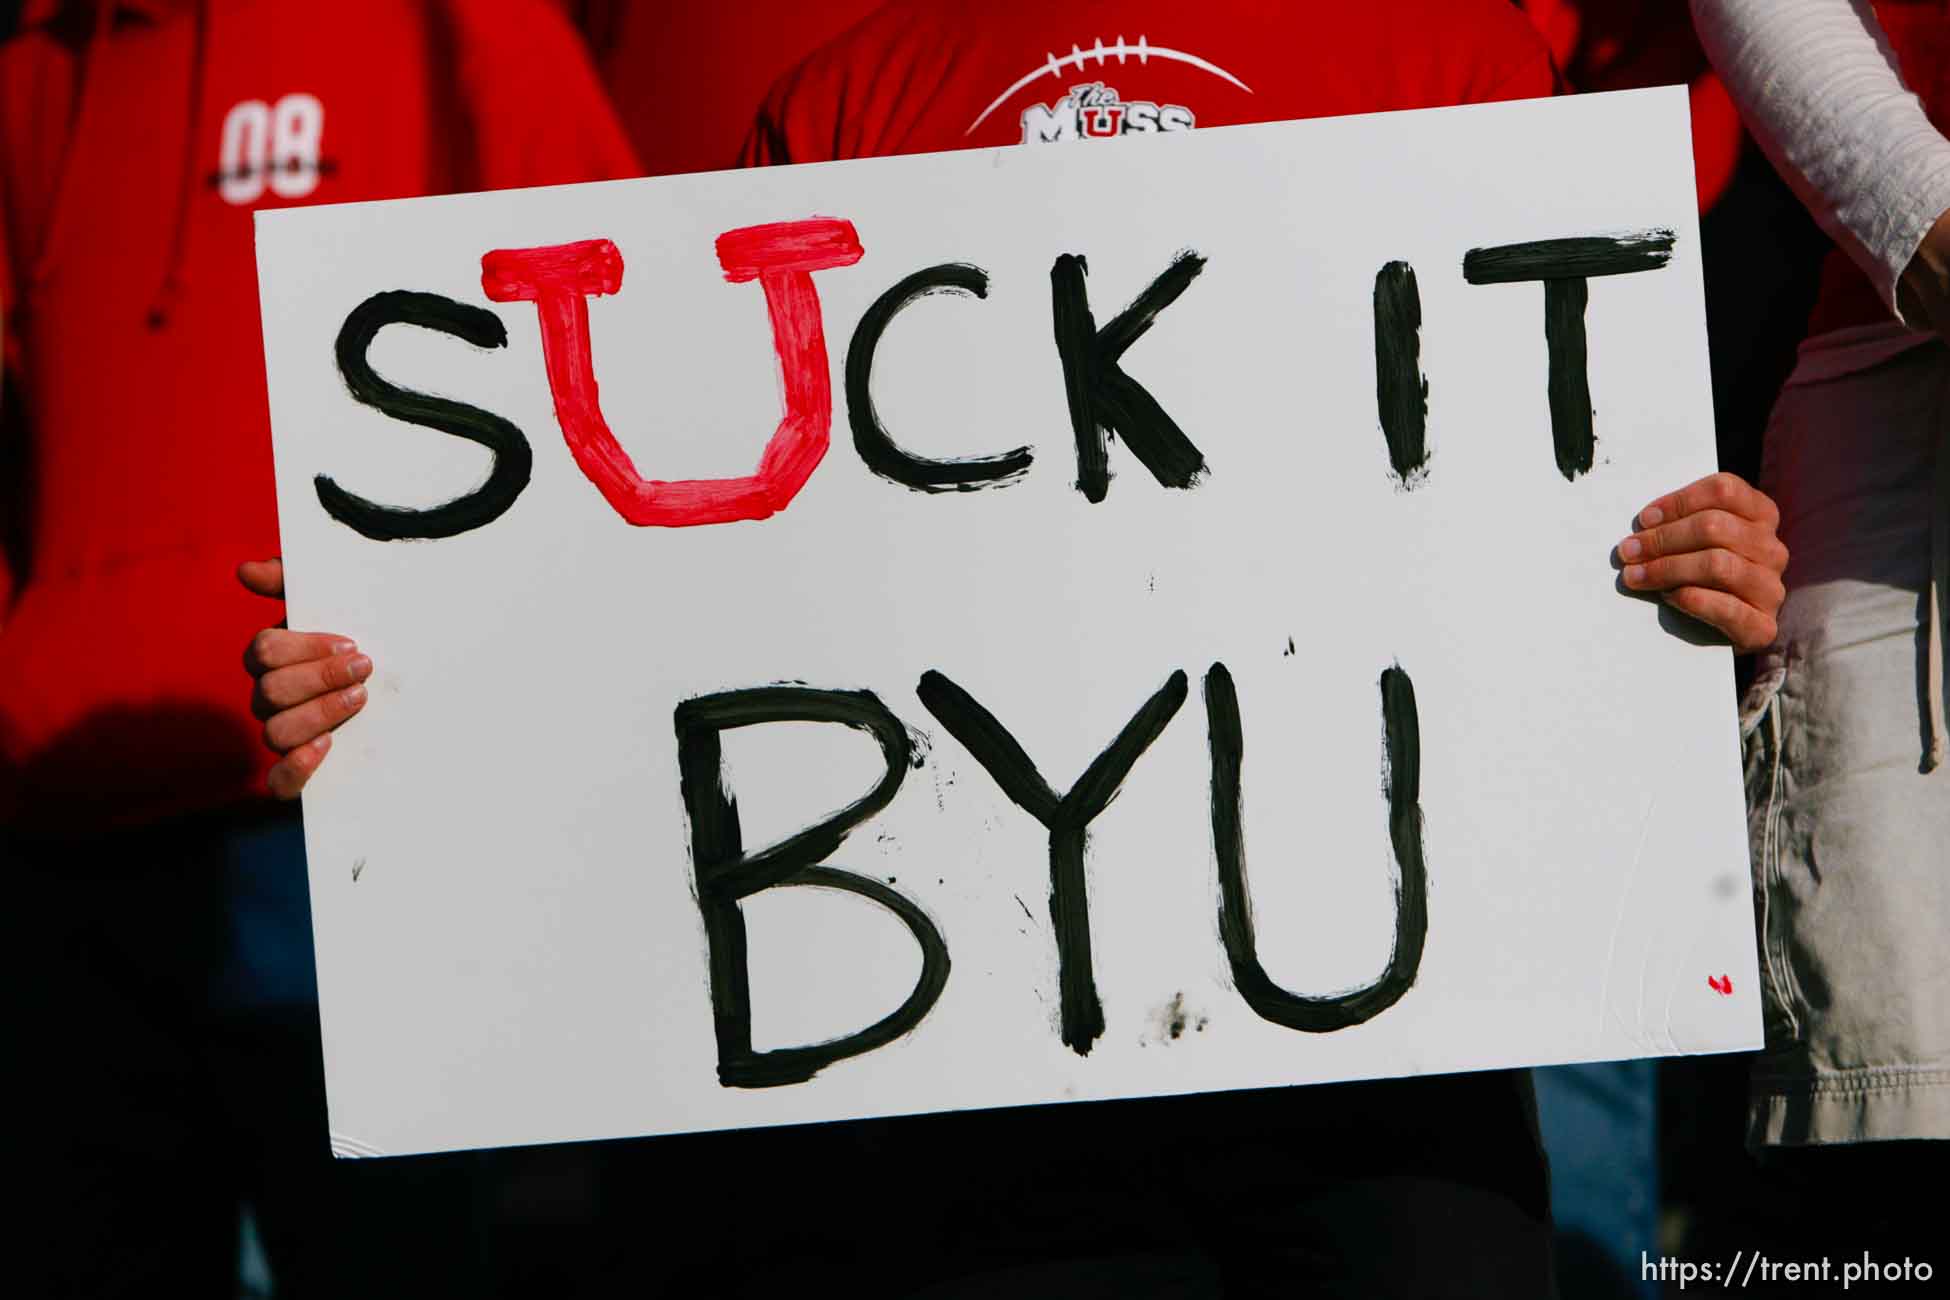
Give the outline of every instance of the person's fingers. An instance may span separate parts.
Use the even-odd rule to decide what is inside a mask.
[[[1622,540],[1617,547],[1619,559],[1626,564],[1693,552],[1723,549],[1778,572],[1784,570],[1788,553],[1771,526],[1756,522],[1722,509],[1708,508],[1671,522],[1637,532]]]
[[[297,748],[340,725],[359,711],[366,704],[367,692],[364,686],[355,684],[274,714],[265,722],[264,739],[268,747],[282,754]]]
[[[280,800],[295,800],[330,751],[333,729],[358,712],[367,701],[365,682],[373,666],[349,638],[327,633],[296,633],[279,626],[258,632],[244,653],[244,667],[257,679],[252,698],[253,714],[264,721],[264,743],[283,756],[269,771],[267,781],[271,793]],[[241,584],[257,595],[280,600],[284,595],[284,576],[281,558],[241,562],[236,573]]]
[[[1772,499],[1736,475],[1720,471],[1700,479],[1675,492],[1660,497],[1639,511],[1637,527],[1642,530],[1711,509],[1722,510],[1759,523],[1769,529],[1777,528],[1779,521],[1778,509]]]
[[[268,671],[258,678],[252,697],[253,714],[262,722],[277,713],[336,690],[341,690],[367,680],[373,670],[369,656],[355,653],[338,655]]]
[[[300,663],[353,653],[357,648],[353,641],[337,634],[293,632],[282,628],[267,628],[257,633],[246,648],[243,658],[245,668],[253,676],[260,676],[267,672]]]
[[[1705,588],[1727,593],[1770,618],[1779,609],[1786,591],[1777,573],[1731,551],[1717,548],[1674,555],[1626,566],[1621,575],[1626,587],[1636,591],[1670,591],[1685,587]]]
[[[1657,499],[1640,511],[1633,533],[1615,548],[1623,583],[1630,590],[1658,593],[1669,605],[1719,630],[1742,653],[1770,647],[1778,632],[1776,617],[1786,596],[1782,580],[1789,551],[1778,537],[1779,511],[1771,498],[1735,475],[1718,472]]]
[[[279,800],[295,799],[329,752],[332,741],[331,733],[325,733],[288,753],[270,769],[267,779],[271,793]]]
[[[1751,653],[1772,646],[1778,630],[1775,618],[1724,591],[1701,587],[1681,587],[1662,593],[1663,597],[1671,606],[1723,632],[1738,652]]]
[[[284,576],[281,558],[275,557],[265,560],[250,560],[240,563],[236,571],[238,578],[242,585],[255,594],[269,598],[282,599],[284,595]]]

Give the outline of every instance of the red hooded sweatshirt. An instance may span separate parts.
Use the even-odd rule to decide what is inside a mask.
[[[813,55],[773,88],[745,150],[747,162],[795,162],[1030,142],[1073,143],[1096,137],[1550,95],[1556,78],[1542,40],[1509,0],[1207,0],[1203,3],[1084,0],[1061,6],[1027,0],[894,0]]]
[[[542,0],[338,0],[328,5],[245,0],[110,0],[65,5],[0,49],[0,304],[6,308],[7,401],[27,465],[8,485],[9,590],[0,627],[0,820],[11,826],[72,833],[230,805],[259,795],[268,762],[238,660],[242,646],[280,611],[237,586],[237,561],[278,551],[251,214],[261,208],[636,175],[635,162],[575,34]]]

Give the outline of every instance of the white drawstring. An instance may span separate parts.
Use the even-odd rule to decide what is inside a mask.
[[[1945,400],[1939,400],[1937,416],[1939,422],[1932,490],[1931,527],[1932,560],[1925,637],[1926,665],[1926,715],[1924,721],[1930,743],[1922,765],[1925,772],[1933,771],[1943,764],[1946,754],[1946,732],[1950,730],[1950,720],[1945,716],[1943,646],[1943,619],[1947,586],[1950,582],[1950,411]]]

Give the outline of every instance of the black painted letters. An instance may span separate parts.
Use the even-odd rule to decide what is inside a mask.
[[[911,740],[897,718],[870,693],[777,686],[728,692],[685,700],[674,711],[682,794],[689,819],[697,897],[709,943],[710,987],[722,1085],[756,1089],[803,1082],[831,1063],[881,1047],[918,1025],[939,998],[949,973],[949,954],[937,927],[911,900],[877,881],[823,864],[853,829],[887,806],[901,785],[911,758]],[[759,1052],[752,1048],[747,940],[740,901],[765,889],[784,885],[821,886],[856,894],[889,909],[908,927],[923,953],[918,984],[899,1008],[866,1029],[830,1042]],[[744,852],[736,804],[723,784],[721,733],[730,728],[784,721],[834,722],[866,731],[878,741],[885,759],[886,773],[869,793],[827,819],[759,853]]]
[[[1070,253],[1057,257],[1051,272],[1055,340],[1062,363],[1069,411],[1077,445],[1080,489],[1091,502],[1102,502],[1108,491],[1108,434],[1115,431],[1162,485],[1173,488],[1192,488],[1207,469],[1203,455],[1150,393],[1121,369],[1120,357],[1149,330],[1158,313],[1175,301],[1203,269],[1206,259],[1191,251],[1182,253],[1133,303],[1099,331],[1088,305],[1085,258]]]
[[[1050,908],[1058,949],[1062,1041],[1079,1055],[1086,1055],[1104,1028],[1103,1010],[1095,986],[1084,861],[1088,825],[1112,800],[1127,773],[1181,707],[1188,689],[1186,673],[1178,671],[1147,701],[1065,795],[1059,797],[1037,771],[1025,751],[994,716],[946,676],[930,670],[917,687],[923,705],[983,764],[1009,799],[1036,818],[1049,832],[1051,883]]]
[[[1323,997],[1298,995],[1275,984],[1259,961],[1246,873],[1241,816],[1242,727],[1236,690],[1225,665],[1216,663],[1204,679],[1212,762],[1211,809],[1221,894],[1220,931],[1236,987],[1255,1012],[1268,1021],[1303,1032],[1332,1032],[1368,1021],[1395,1004],[1412,986],[1419,970],[1427,929],[1427,885],[1419,803],[1419,723],[1412,682],[1399,666],[1387,669],[1380,679],[1386,755],[1385,779],[1390,835],[1396,866],[1396,934],[1389,962],[1379,978],[1362,988]]]
[[[886,479],[923,492],[964,491],[1006,484],[1027,471],[1033,458],[1031,448],[1021,447],[993,457],[942,460],[919,457],[899,447],[881,424],[871,396],[871,374],[878,343],[893,317],[915,299],[935,292],[962,292],[986,299],[988,278],[982,268],[964,264],[944,264],[919,270],[888,289],[862,316],[849,346],[845,370],[845,394],[856,450],[870,470]]]
[[[1542,280],[1545,288],[1545,327],[1548,357],[1548,394],[1557,466],[1568,481],[1592,469],[1595,443],[1587,367],[1587,340],[1584,321],[1589,277],[1636,273],[1663,268],[1671,258],[1676,236],[1672,230],[1655,229],[1617,237],[1593,236],[1529,242],[1469,250],[1464,259],[1464,277],[1472,286]]]
[[[1414,268],[1404,261],[1388,262],[1376,276],[1373,298],[1373,319],[1377,383],[1377,409],[1393,472],[1404,488],[1413,488],[1422,476],[1428,460],[1426,441],[1428,383],[1420,368],[1421,303]]]
[[[532,451],[523,433],[507,419],[467,404],[401,388],[377,376],[366,355],[378,331],[390,323],[411,324],[458,337],[480,348],[501,348],[508,342],[504,324],[493,312],[434,294],[390,290],[373,295],[348,315],[334,345],[338,368],[353,398],[394,418],[476,442],[493,452],[493,464],[487,479],[473,491],[435,507],[415,509],[382,505],[345,490],[326,474],[317,475],[314,482],[320,503],[332,517],[374,540],[449,538],[494,521],[514,503],[531,479]]]

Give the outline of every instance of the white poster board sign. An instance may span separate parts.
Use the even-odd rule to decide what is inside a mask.
[[[1729,657],[1615,587],[1609,552],[1642,504],[1714,468],[1686,95],[1665,91],[1240,128],[1074,148],[1019,148],[260,214],[258,248],[291,626],[352,634],[377,663],[371,699],[305,797],[332,1130],[342,1154],[400,1153],[1753,1047],[1759,1023]]]

